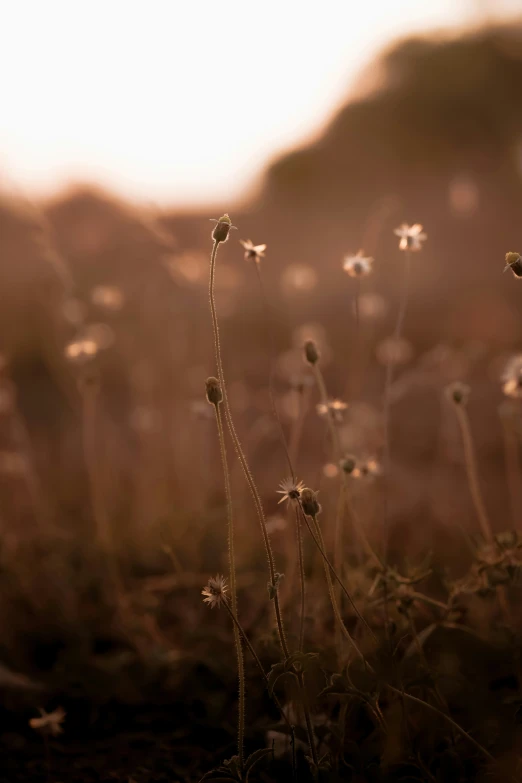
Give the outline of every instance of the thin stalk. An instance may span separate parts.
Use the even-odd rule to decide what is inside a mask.
[[[354,524],[354,528],[361,541],[362,545],[366,552],[379,566],[384,568],[383,560],[376,554],[367,537],[364,528],[351,500],[348,489],[348,483],[346,474],[341,469],[341,477],[343,502],[338,504],[335,526],[338,536],[340,535],[341,525],[341,518],[345,505]],[[335,425],[330,411],[328,407],[328,395],[326,386],[323,375],[318,363],[314,363],[313,369],[319,391],[321,403],[326,406],[327,412],[326,416],[335,456],[339,461],[342,457],[342,447],[338,431]],[[340,546],[340,542],[337,537],[334,544],[336,552]]]
[[[390,360],[386,367],[383,412],[384,446],[384,464],[387,481],[389,481],[391,464],[390,425],[390,415],[391,389],[393,381],[394,367],[394,363]],[[407,309],[409,295],[411,271],[411,254],[410,250],[405,250],[405,262],[404,273],[401,296],[393,337],[394,342],[399,341],[401,337]],[[387,496],[387,487],[385,482],[384,493],[384,505],[383,522],[384,528],[383,551],[386,552],[388,543]]]
[[[365,661],[364,656],[354,639],[347,629],[343,620],[339,609],[338,602],[331,576],[329,567],[327,563],[323,562],[328,591],[334,614],[339,632],[344,636],[364,663]],[[320,531],[316,520],[313,518],[315,530],[319,540]],[[322,537],[321,539],[321,545],[323,545]]]
[[[317,769],[319,763],[315,743],[309,703],[304,678],[304,673],[300,670],[296,675],[299,683],[303,708],[307,730],[308,740],[313,762]]]
[[[300,578],[300,598],[301,596],[300,613],[299,642],[299,651],[302,652],[304,643],[304,628],[305,606],[305,576],[303,552],[303,544],[301,528],[301,523],[299,513],[299,507],[296,503],[295,508],[295,517],[297,537],[298,558]]]
[[[270,578],[272,585],[276,585],[276,572],[274,559],[266,524],[264,512],[258,490],[249,467],[234,426],[225,381],[221,354],[220,335],[215,303],[215,272],[217,251],[219,243],[215,240],[213,244],[210,263],[209,298],[214,337],[215,356],[217,367],[218,379],[222,390],[226,421],[235,449],[252,496],[260,524],[268,563]],[[289,653],[281,613],[277,588],[273,600],[280,643],[285,658],[289,658]]]
[[[317,548],[318,548],[325,563],[329,569],[329,577],[331,572],[347,598],[358,617],[369,632],[374,640],[376,640],[375,634],[357,608],[350,594],[339,577],[327,555],[324,548],[324,543],[320,527],[316,517],[311,517],[315,529],[315,533],[309,522],[309,518],[304,512],[301,505],[302,517],[304,520]]]
[[[264,681],[269,687],[269,681],[262,664],[255,650],[247,636],[235,613],[233,611],[226,598],[224,598],[222,603],[232,619],[234,626],[238,631],[242,637],[259,670]],[[291,732],[291,736],[294,737],[294,732],[293,727],[289,721],[276,695],[272,692],[271,697],[278,708],[284,721],[290,730]]]
[[[82,434],[84,458],[89,487],[92,510],[96,531],[96,539],[106,565],[109,578],[113,587],[120,612],[125,604],[125,593],[114,549],[111,525],[105,502],[103,483],[103,469],[96,440],[97,424],[98,398],[99,390],[96,383],[80,382],[80,389],[83,404],[82,413]]]
[[[391,685],[386,683],[385,685],[388,689],[397,694],[402,698],[404,698],[428,708],[428,709],[437,714],[450,724],[455,730],[471,742],[480,752],[483,755],[490,761],[494,761],[494,757],[477,741],[448,715],[433,705],[404,691],[398,689]]]
[[[270,403],[274,417],[277,423],[280,441],[283,448],[290,473],[294,482],[296,479],[295,473],[288,446],[277,407],[275,400],[273,379],[274,371],[274,359],[276,342],[273,330],[269,306],[261,275],[259,262],[254,262],[255,267],[265,314],[265,322],[269,325],[272,353],[272,357],[270,363],[269,379],[268,386]]]
[[[455,404],[455,409],[462,436],[465,459],[465,463],[470,490],[473,502],[481,530],[485,540],[490,544],[493,540],[493,536],[490,523],[481,490],[479,481],[473,440],[468,415],[463,405]]]
[[[230,592],[232,609],[236,616],[238,612],[237,605],[237,592],[234,539],[234,525],[232,499],[230,479],[221,412],[219,403],[214,405],[224,478],[228,525],[228,547]],[[238,716],[238,752],[240,768],[243,769],[244,759],[245,704],[245,680],[243,654],[239,630],[234,624],[233,628],[236,651],[239,687]]]
[[[290,432],[289,447],[290,461],[295,466],[297,461],[305,416],[307,411],[309,396],[309,389],[302,388],[298,390],[298,411]]]
[[[521,465],[518,439],[514,430],[514,417],[501,416],[501,421],[503,434],[504,452],[508,486],[512,518],[514,529],[520,529],[522,524],[522,508]]]

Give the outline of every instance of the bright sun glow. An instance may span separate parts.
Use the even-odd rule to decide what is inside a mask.
[[[72,181],[96,182],[136,199],[188,205],[237,197],[258,175],[267,159],[320,130],[358,72],[389,39],[407,32],[472,20],[478,5],[470,0],[368,0],[323,0],[318,4],[302,0],[228,0],[224,2],[167,0],[18,0],[0,4],[0,184],[45,194]],[[521,8],[508,1],[506,7]]]

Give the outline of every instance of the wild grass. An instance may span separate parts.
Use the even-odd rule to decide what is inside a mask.
[[[84,292],[67,290],[60,342],[59,422],[48,439],[33,425],[14,362],[5,362],[0,383],[0,489],[3,537],[0,612],[5,663],[35,678],[39,687],[21,708],[26,723],[37,714],[61,716],[58,735],[45,738],[47,769],[55,774],[57,743],[67,744],[79,707],[104,715],[116,699],[132,712],[138,702],[171,704],[178,740],[189,756],[179,779],[377,781],[520,780],[522,530],[520,515],[521,357],[494,357],[499,395],[504,395],[495,466],[484,454],[476,374],[450,377],[458,349],[429,351],[408,369],[403,369],[405,344],[416,337],[410,317],[414,286],[404,286],[385,328],[373,325],[367,296],[380,273],[380,260],[360,254],[338,261],[348,308],[356,300],[355,361],[335,334],[333,350],[315,312],[284,311],[263,266],[270,264],[270,247],[233,240],[231,218],[223,215],[213,228],[208,260],[180,254],[161,244],[162,269],[209,284],[208,308],[200,295],[180,315],[178,333],[155,332],[152,310],[176,296],[176,287],[163,291],[168,272],[153,292],[151,309],[141,308],[146,292],[121,290],[98,280]],[[429,493],[428,468],[406,463],[401,452],[412,417],[422,438],[428,430],[420,400],[408,404],[420,381],[440,403],[440,421],[428,423],[440,434],[431,469],[444,490],[408,507],[407,499]],[[414,280],[423,256],[421,227],[400,227],[400,248],[389,246]],[[502,472],[505,505],[492,503],[491,470]],[[362,375],[347,400],[334,396],[352,370]],[[248,305],[230,317],[231,293],[249,289]],[[293,348],[289,324],[303,324]],[[126,313],[134,296],[142,320]]]

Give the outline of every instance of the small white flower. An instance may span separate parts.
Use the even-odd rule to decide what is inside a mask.
[[[280,483],[281,489],[276,492],[282,496],[278,503],[286,501],[300,500],[301,492],[305,485],[302,481],[296,483],[296,481],[292,478],[287,478]]]
[[[418,251],[422,249],[422,244],[427,238],[427,234],[423,232],[423,228],[421,224],[410,225],[403,223],[400,227],[394,230],[395,235],[400,237],[399,249],[405,251],[405,250]]]
[[[371,257],[365,257],[362,250],[359,250],[357,254],[353,256],[347,256],[344,258],[343,267],[344,271],[350,276],[356,278],[368,276],[373,270],[373,263],[374,259]]]
[[[243,241],[245,240],[240,240],[240,244],[244,247],[245,251],[244,256],[245,260],[253,260],[258,264],[264,256],[266,248],[266,244],[262,244],[255,246],[251,240]]]
[[[212,608],[220,606],[222,601],[226,601],[226,593],[228,589],[225,578],[221,575],[216,575],[216,577],[209,578],[207,585],[201,592],[205,596],[204,601],[206,603]]]
[[[337,422],[342,422],[343,418],[343,413],[348,407],[346,403],[339,399],[328,400],[328,403],[321,403],[317,404],[316,408],[318,415],[323,417],[329,415]]]
[[[506,396],[513,398],[522,398],[522,355],[516,355],[509,360],[502,374],[503,391]]]
[[[60,706],[48,714],[44,709],[39,708],[40,716],[39,718],[33,718],[29,720],[30,727],[43,734],[48,735],[57,736],[63,732],[61,724],[62,724],[66,716],[66,712]]]

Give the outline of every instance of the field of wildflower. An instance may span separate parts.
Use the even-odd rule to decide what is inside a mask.
[[[322,141],[273,163],[262,196],[227,212],[171,215],[135,208],[93,189],[78,189],[39,206],[0,196],[1,280],[6,299],[0,317],[0,783],[261,781],[380,783],[407,781],[522,782],[522,356],[520,307],[522,178],[516,166],[520,33],[501,29],[472,33],[458,41],[406,41],[383,58],[390,79],[376,95],[346,106]],[[513,108],[509,124],[498,120],[506,104]]]

